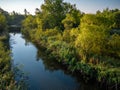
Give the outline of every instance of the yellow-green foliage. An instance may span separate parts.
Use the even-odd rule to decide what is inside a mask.
[[[5,89],[4,90],[6,89],[10,87],[11,87],[11,85],[15,84],[13,81],[13,75],[11,71],[11,63],[10,59],[11,61],[10,55],[10,51],[7,50],[4,46],[2,42],[0,40],[0,89],[3,89],[1,90]]]
[[[84,56],[89,55],[94,53],[95,54],[99,54],[100,55],[104,52],[106,48],[105,48],[107,44],[107,38],[108,40],[107,36],[108,37],[107,33],[105,33],[104,28],[103,28],[99,26],[91,25],[87,25],[81,28],[82,29],[81,32],[77,38],[75,42],[75,45],[77,49],[79,49],[81,55],[86,55]]]
[[[68,68],[72,71],[78,70],[79,71],[85,75],[89,76],[90,78],[94,78],[93,77],[99,81],[103,82],[112,83],[120,83],[120,73],[119,75],[120,70],[119,69],[120,63],[119,58],[120,60],[120,35],[116,34],[111,35],[110,32],[113,26],[113,21],[115,21],[110,19],[111,15],[112,17],[112,12],[110,16],[104,13],[103,11],[103,15],[100,11],[99,14],[84,14],[81,18],[81,14],[78,11],[74,13],[70,8],[70,12],[66,14],[66,17],[59,21],[62,21],[56,25],[55,21],[59,18],[55,18],[50,15],[50,17],[48,17],[49,15],[47,11],[47,17],[42,14],[46,14],[46,12],[45,11],[38,14],[42,17],[38,17],[38,15],[36,15],[37,21],[37,27],[33,29],[29,30],[28,31],[29,26],[24,27],[24,32],[28,34],[32,40],[38,44],[39,45],[46,47],[47,50],[49,54],[49,56],[54,57],[58,60],[57,61],[61,62],[68,65]],[[64,30],[60,29],[62,28],[61,24],[63,24],[65,29]],[[46,5],[44,6],[43,4],[42,8],[45,10]],[[119,14],[117,14],[116,18],[118,18]],[[118,25],[118,23],[116,27],[120,27]],[[51,15],[57,14],[53,12],[54,14]],[[55,28],[58,27],[60,28]]]
[[[0,13],[0,33],[2,33],[6,28],[7,24],[6,17],[4,15]]]
[[[0,41],[0,89],[3,90],[20,90],[18,86],[17,86],[15,82],[13,73],[11,69],[11,62],[10,51],[6,48],[1,40]]]
[[[29,27],[30,29],[34,29],[37,25],[36,19],[31,15],[28,15],[30,16],[26,16],[28,17],[24,19],[26,20],[23,20],[22,24],[23,22],[23,27]]]
[[[73,45],[80,32],[81,31],[77,28],[73,28],[70,30],[64,30],[62,37],[63,41],[67,42],[68,43],[73,43]]]
[[[113,34],[110,39],[108,43],[109,45],[109,52],[119,57],[120,57],[120,35],[116,34]]]

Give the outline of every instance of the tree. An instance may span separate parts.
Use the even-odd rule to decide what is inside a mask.
[[[35,12],[36,16],[38,13],[39,15],[41,11],[37,8],[36,7]]]
[[[26,16],[28,17],[24,20],[23,20],[22,24],[24,28],[28,28],[33,29],[37,28],[37,25],[36,20],[32,15],[28,15],[30,16]]]
[[[73,7],[70,12],[66,14],[66,18],[62,20],[63,25],[64,23],[64,27],[66,30],[70,30],[70,29],[78,27],[78,26],[80,23],[80,19],[82,15],[82,13],[74,7]]]
[[[120,58],[120,35],[116,34],[113,34],[110,38],[110,39],[108,43],[109,47],[109,52],[112,56],[116,56]]]
[[[56,27],[61,29],[62,31],[64,28],[62,22],[62,21],[66,16],[66,14],[70,12],[71,11],[73,11],[71,10],[75,8],[72,8],[76,6],[63,2],[63,0],[45,0],[43,1],[46,3],[42,4],[41,9],[41,17],[40,18],[42,19],[40,19],[42,23],[41,25],[43,26],[41,26],[43,30],[48,29],[55,28]]]
[[[42,12],[43,17],[42,15],[43,21],[42,20],[43,24],[43,29],[47,29],[48,27],[48,29],[53,28],[57,27],[55,26],[61,27],[61,20],[65,17],[63,11],[64,13],[63,0],[45,0],[45,3],[41,6]]]
[[[120,28],[120,10],[119,9],[109,10],[109,8],[107,8],[102,11],[104,12],[97,11],[97,15],[96,13],[97,16],[107,18],[109,21],[109,27],[111,27],[111,29],[115,28],[119,29],[117,28]]]
[[[25,8],[24,10],[25,16],[29,15],[29,13]]]
[[[76,42],[75,43],[76,49],[77,47],[80,52],[80,54],[83,60],[88,60],[88,59],[91,55],[95,55],[96,54],[100,56],[101,55],[106,51],[106,46],[108,41],[109,33],[109,26],[108,28],[105,22],[107,22],[105,18],[98,17],[92,14],[87,14],[86,16],[85,14],[81,20],[81,24],[80,26],[81,32],[77,38]]]
[[[120,11],[113,13],[114,26],[114,28],[118,28],[116,29],[120,28]]]
[[[2,14],[0,14],[0,33],[2,33],[6,28],[7,24],[6,17]]]

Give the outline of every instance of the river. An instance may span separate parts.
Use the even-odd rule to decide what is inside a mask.
[[[40,53],[45,53],[40,51],[39,51],[35,45],[23,38],[21,33],[10,33],[10,45],[12,53],[13,64],[12,65],[19,68],[19,72],[20,70],[22,74],[23,72],[24,74],[27,78],[27,80],[25,80],[25,84],[26,82],[28,86],[28,89],[26,90],[98,90],[95,88],[93,88],[93,86],[82,83],[78,81],[76,77],[65,70],[64,71],[63,66],[61,66],[56,63],[53,63],[56,61],[52,60],[48,60],[43,57],[39,57],[43,55]],[[15,77],[18,82],[20,78],[16,73]]]

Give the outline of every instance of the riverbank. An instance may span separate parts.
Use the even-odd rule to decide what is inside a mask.
[[[91,88],[91,90],[94,90],[92,89],[97,87],[88,86],[85,84],[81,82],[83,81],[78,81],[75,76],[71,76],[73,75],[63,66],[59,63],[56,62],[52,59],[48,59],[49,57],[42,55],[45,54],[44,51],[40,50],[32,43],[25,38],[23,36],[21,33],[10,33],[10,46],[12,47],[11,49],[12,55],[13,53],[12,58],[14,59],[13,64],[13,66],[18,67],[19,70],[21,70],[17,73],[15,73],[15,77],[16,81],[24,80],[25,84],[27,84],[27,90],[35,90],[33,89],[40,90],[50,90],[48,89],[55,90],[61,89],[64,90],[72,90],[76,89],[77,90],[82,90],[79,88]],[[23,75],[23,77],[22,77],[17,74],[22,73]],[[25,90],[24,88],[23,90]]]
[[[16,88],[16,83],[14,79],[13,70],[12,72],[11,65],[12,61],[10,60],[12,60],[10,55],[11,53],[8,47],[10,46],[8,46],[9,44],[9,40],[7,35],[3,35],[1,36],[0,37],[0,89],[5,90],[10,90],[17,89],[18,90],[17,86]]]
[[[41,4],[41,8],[34,16],[30,15],[29,15],[23,20],[22,25],[22,31],[25,36],[31,38],[29,39],[40,47],[44,47],[47,54],[49,58],[55,58],[56,62],[58,62],[66,66],[67,66],[68,70],[72,72],[73,73],[77,71],[78,72],[82,75],[85,81],[88,82],[91,80],[96,81],[104,85],[108,86],[108,88],[117,89],[120,87],[120,39],[119,30],[120,26],[118,20],[118,16],[120,12],[120,10],[110,10],[107,8],[100,12],[96,12],[95,14],[87,14],[83,13],[76,8],[75,6],[68,3],[67,2],[65,7],[63,2],[51,1],[51,3],[44,2],[42,6]],[[63,9],[60,10],[55,4],[59,4]],[[51,12],[52,8],[54,8],[56,12]],[[51,9],[48,8],[50,5]],[[63,4],[63,6],[60,5]],[[118,30],[113,30],[116,29]]]
[[[63,35],[62,37],[61,33],[56,30],[50,30],[46,31],[39,31],[40,35],[38,40],[36,37],[36,34],[33,32],[35,31],[27,32],[27,35],[23,32],[25,36],[29,37],[33,43],[34,42],[38,47],[43,48],[49,58],[56,58],[53,60],[55,60],[60,63],[64,65],[65,66],[67,66],[67,70],[68,70],[73,73],[77,72],[81,76],[82,76],[86,83],[91,81],[100,83],[100,86],[107,86],[108,90],[110,88],[119,88],[120,80],[120,75],[119,66],[120,64],[119,59],[116,59],[109,57],[102,56],[98,58],[100,58],[100,60],[99,62],[97,57],[96,60],[94,56],[94,58],[90,58],[90,62],[85,62],[82,60],[81,59],[76,49],[72,46],[73,44],[66,43],[66,42],[62,40]],[[113,59],[114,61],[114,62],[112,61]]]
[[[16,81],[15,77],[16,73],[17,73],[19,77],[20,75],[22,78],[23,74],[20,73],[21,74],[18,74],[19,72],[19,71],[18,67],[13,66],[13,60],[12,55],[13,53],[11,51],[10,41],[10,37],[9,34],[5,34],[5,35],[0,36],[0,90],[27,90],[26,87],[27,87],[23,80],[22,79],[18,81]]]

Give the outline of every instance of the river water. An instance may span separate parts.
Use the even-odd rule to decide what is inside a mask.
[[[92,86],[87,85],[78,81],[77,78],[72,75],[66,71],[61,67],[58,64],[54,63],[56,61],[52,60],[48,60],[43,57],[40,57],[42,52],[37,49],[35,45],[23,38],[21,33],[10,33],[10,45],[12,53],[13,65],[19,68],[19,71],[25,75],[27,79],[25,81],[26,84],[27,82],[28,88],[27,90],[97,90],[97,89],[92,87]],[[19,81],[20,77],[18,76],[21,76],[16,74],[16,80]]]

